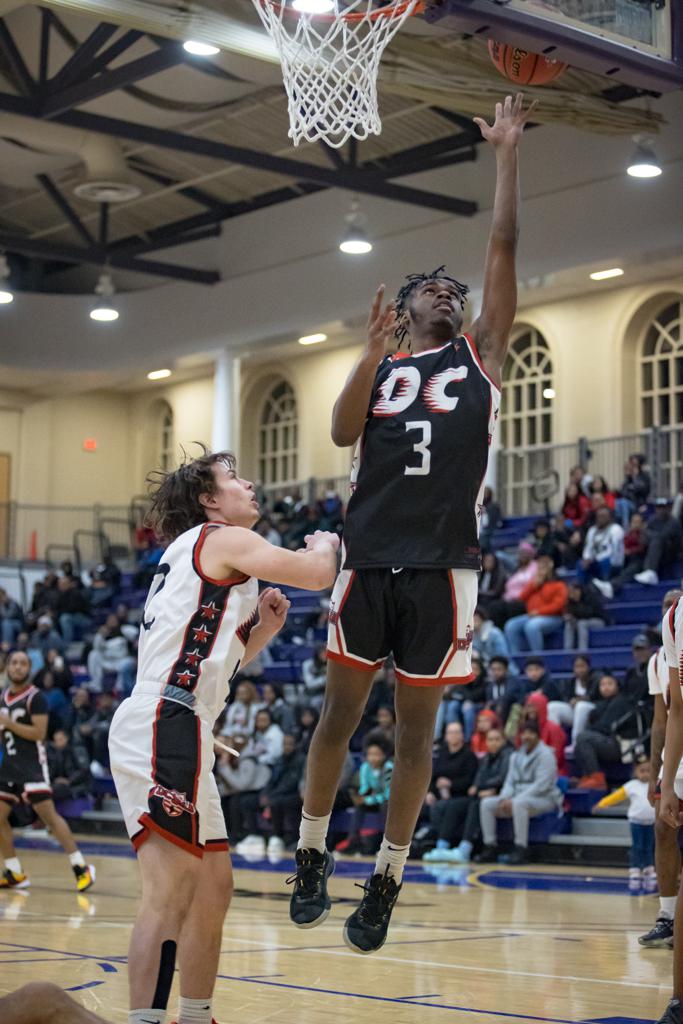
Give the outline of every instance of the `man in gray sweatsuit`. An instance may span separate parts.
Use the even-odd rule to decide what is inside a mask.
[[[541,741],[538,724],[529,720],[524,727],[521,737],[521,747],[512,755],[502,790],[498,795],[480,799],[480,822],[485,845],[476,862],[490,862],[498,860],[496,817],[512,817],[513,822],[515,849],[506,859],[506,863],[521,864],[527,857],[529,818],[554,810],[559,810],[562,803],[562,796],[557,786],[557,765],[554,751]]]

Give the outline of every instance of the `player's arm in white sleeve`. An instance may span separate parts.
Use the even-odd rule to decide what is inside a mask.
[[[650,752],[650,781],[648,785],[648,798],[652,806],[654,806],[654,796],[662,765],[662,753],[664,746],[667,718],[667,712],[661,687],[657,674],[658,653],[654,653],[648,663],[648,691],[654,700],[654,715],[651,729]]]
[[[660,817],[673,828],[678,828],[681,824],[682,815],[679,811],[679,801],[674,789],[674,782],[683,753],[683,694],[681,690],[679,669],[680,659],[679,644],[674,634],[674,624],[679,601],[664,616],[662,624],[662,634],[669,674],[670,710],[666,727]]]
[[[258,534],[245,528],[236,526],[231,528],[211,531],[205,542],[200,558],[203,570],[212,578],[225,579],[238,572],[274,583],[314,590],[321,590],[332,586],[336,573],[336,556],[340,541],[336,534],[318,531],[305,538],[306,547],[296,552],[272,545]]]

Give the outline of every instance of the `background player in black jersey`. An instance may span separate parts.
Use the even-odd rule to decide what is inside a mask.
[[[14,848],[9,818],[13,806],[24,800],[30,803],[38,816],[58,841],[68,855],[75,876],[78,890],[83,891],[91,887],[95,880],[95,867],[86,864],[67,823],[58,813],[53,802],[44,743],[47,733],[48,709],[42,693],[30,683],[31,663],[27,654],[21,650],[10,654],[6,669],[9,681],[0,701],[0,731],[2,750],[2,761],[0,765],[0,851],[4,859],[4,871],[0,883],[1,888],[26,888],[30,883],[22,869]]]
[[[480,555],[478,532],[489,448],[500,402],[501,374],[516,309],[515,255],[518,235],[518,142],[535,104],[525,111],[521,94],[497,104],[494,125],[474,119],[496,155],[497,178],[491,230],[485,264],[482,310],[467,336],[461,333],[467,288],[440,270],[410,276],[395,302],[383,307],[384,285],[379,288],[369,317],[367,343],[332,412],[332,438],[338,446],[351,446],[361,438],[344,532],[344,558],[331,601],[326,698],[310,751],[290,916],[297,927],[310,928],[324,920],[331,907],[325,886],[335,864],[326,850],[326,833],[348,742],[358,724],[377,668],[393,653],[396,670],[396,751],[385,835],[361,904],[345,923],[344,941],[356,952],[371,953],[384,943],[413,833],[431,775],[433,726],[444,685],[472,681],[470,657]],[[408,344],[409,353],[385,355],[394,335]]]

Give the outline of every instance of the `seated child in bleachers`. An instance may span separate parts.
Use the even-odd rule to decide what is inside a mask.
[[[650,775],[650,765],[648,759],[637,763],[634,768],[634,777],[623,786],[604,797],[594,806],[593,811],[614,806],[624,801],[629,800],[628,817],[631,832],[632,842],[630,853],[629,891],[635,894],[655,892],[657,887],[656,874],[654,864],[654,850],[655,834],[654,830],[655,812],[648,800],[648,786]]]
[[[362,830],[367,815],[380,813],[383,817],[386,812],[389,796],[393,764],[388,755],[388,748],[385,740],[377,735],[367,746],[364,759],[360,766],[357,779],[357,786],[352,783],[349,791],[355,808],[353,825],[347,841],[338,844],[337,849],[343,852],[361,852],[371,853],[376,851],[371,849],[372,843],[363,842]],[[381,838],[382,829],[377,832],[377,849]]]

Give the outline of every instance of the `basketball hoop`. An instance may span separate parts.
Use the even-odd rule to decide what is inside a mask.
[[[407,18],[425,8],[422,0],[406,0],[377,6],[375,0],[334,0],[334,10],[324,14],[316,14],[294,9],[291,0],[252,0],[279,53],[287,96],[290,122],[289,135],[295,144],[323,140],[332,148],[340,148],[352,137],[360,141],[381,132],[381,121],[378,110],[377,79],[383,51]]]

